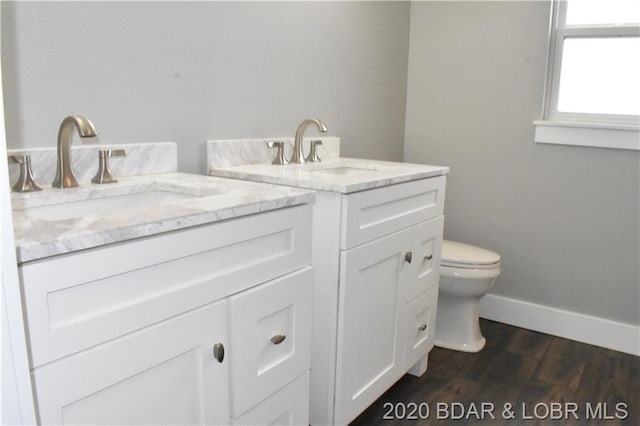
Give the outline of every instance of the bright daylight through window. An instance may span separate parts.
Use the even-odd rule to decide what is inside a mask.
[[[554,0],[553,5],[544,111],[544,120],[536,122],[536,142],[593,146],[640,150],[638,127],[640,114],[640,0]]]

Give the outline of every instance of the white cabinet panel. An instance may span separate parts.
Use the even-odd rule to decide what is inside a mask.
[[[400,232],[342,253],[341,258],[339,328],[336,378],[335,423],[341,424],[348,423],[403,375],[403,339],[401,310],[405,307],[402,285],[405,276],[412,271],[406,257],[407,249],[411,247],[411,233]]]
[[[229,422],[228,379],[228,361],[218,362],[213,355],[213,347],[217,342],[227,346],[227,301],[223,300],[106,343],[53,363],[34,369],[33,376],[40,420],[44,424],[203,424],[225,424]]]
[[[248,412],[237,418],[232,418],[232,424],[241,426],[250,425],[271,425],[282,426],[305,425],[309,425],[309,406],[308,402],[309,394],[309,372],[307,372],[270,397],[253,408]]]
[[[246,291],[230,298],[230,332],[231,338],[229,356],[230,360],[232,416],[237,417],[259,402],[309,369],[310,365],[311,331],[311,312],[313,273],[310,267],[298,272]]]

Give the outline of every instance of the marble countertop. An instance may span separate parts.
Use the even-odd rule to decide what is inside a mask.
[[[118,183],[107,185],[81,184],[79,188],[63,189],[45,188],[41,191],[32,193],[12,193],[12,203],[17,258],[20,263],[137,238],[304,203],[312,203],[315,198],[313,192],[284,186],[262,184],[244,181],[178,173],[160,174],[120,178]],[[45,214],[37,213],[40,207],[48,208],[52,205],[84,200],[103,199],[107,197],[127,196],[151,191],[182,194],[183,199],[163,201],[159,204],[128,205],[115,211],[102,207],[99,213],[84,213],[80,216],[53,219]]]
[[[211,175],[305,188],[316,190],[344,193],[350,193],[420,179],[444,175],[450,171],[448,167],[407,163],[338,157],[328,159],[318,163],[278,165],[264,164],[255,164],[227,167],[213,167],[208,171]]]

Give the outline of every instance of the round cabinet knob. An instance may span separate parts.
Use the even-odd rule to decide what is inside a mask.
[[[418,328],[419,331],[425,331],[427,327],[427,324],[421,324]]]
[[[412,259],[412,252],[410,251],[405,253],[405,260],[407,263],[411,263]]]
[[[276,335],[274,335],[270,340],[274,345],[278,345],[282,343],[286,338],[286,335],[278,334]]]
[[[214,357],[219,363],[223,363],[225,353],[224,346],[222,343],[215,343],[213,349],[213,353]]]
[[[433,256],[432,254],[428,254],[424,256],[424,259],[427,260],[432,260]]]

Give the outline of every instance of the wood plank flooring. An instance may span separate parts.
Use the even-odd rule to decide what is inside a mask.
[[[488,343],[480,353],[472,354],[435,348],[430,352],[428,373],[419,378],[406,375],[357,418],[351,425],[406,425],[476,424],[491,425],[640,425],[640,357],[630,355],[482,319],[480,324]]]

